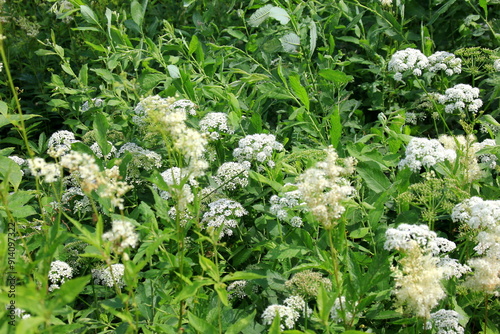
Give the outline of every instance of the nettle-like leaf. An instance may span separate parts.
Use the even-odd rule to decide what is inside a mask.
[[[294,53],[292,52],[297,52],[297,50],[300,46],[300,37],[294,33],[289,33],[280,38],[280,41],[285,52]]]
[[[277,20],[282,24],[286,24],[290,21],[290,17],[284,9],[269,4],[260,8],[254,13],[251,16],[248,20],[248,24],[253,27],[257,27],[264,22],[267,18],[271,17]]]

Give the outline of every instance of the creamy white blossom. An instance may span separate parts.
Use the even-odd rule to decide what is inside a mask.
[[[44,182],[48,183],[52,183],[57,181],[61,176],[61,168],[59,164],[53,163],[48,163],[42,158],[36,157],[28,160],[28,166],[30,170],[32,175],[36,177],[44,177]]]
[[[493,64],[493,67],[495,71],[500,72],[500,59],[496,59]]]
[[[138,243],[138,236],[135,230],[134,226],[131,222],[124,220],[112,220],[112,229],[102,235],[102,240],[108,240],[112,243],[113,247],[118,253],[122,253],[126,248],[135,248]]]
[[[203,227],[210,231],[221,229],[219,234],[219,238],[226,236],[224,235],[230,236],[234,233],[232,229],[236,227],[238,223],[236,219],[235,219],[247,214],[247,212],[240,203],[229,199],[220,199],[209,204],[209,210],[205,212],[200,223],[204,224]]]
[[[451,216],[452,220],[467,224],[474,229],[492,229],[500,224],[500,200],[484,200],[479,197],[475,196],[462,202],[454,207]]]
[[[445,149],[437,139],[432,139],[413,137],[408,144],[405,154],[405,158],[400,161],[398,166],[401,168],[407,167],[414,172],[418,172],[423,167],[428,168],[447,160],[451,162],[456,159],[456,152],[451,149]]]
[[[97,269],[91,269],[91,273],[94,280],[94,284],[98,284],[107,286],[112,288],[115,284],[120,288],[126,285],[125,284],[123,279],[124,273],[125,268],[123,264],[114,264],[110,266],[112,268],[108,267]]]
[[[429,63],[429,71],[433,72],[444,71],[446,75],[450,76],[454,74],[458,74],[461,73],[461,65],[462,61],[453,54],[448,52],[442,51],[438,51],[428,57]]]
[[[429,61],[427,57],[420,51],[416,49],[410,48],[406,48],[408,49],[398,51],[392,55],[391,59],[388,64],[388,71],[395,72],[394,79],[398,81],[402,81],[402,73],[412,73],[417,76],[419,76],[422,74],[422,70],[426,69],[429,65]]]
[[[467,84],[458,84],[453,87],[446,90],[445,94],[439,95],[438,100],[439,103],[445,105],[445,113],[453,113],[456,111],[461,112],[468,111],[474,113],[478,113],[479,109],[483,104],[482,100],[478,98],[480,93],[479,89],[471,86]]]
[[[50,282],[49,291],[52,291],[60,288],[60,287],[67,279],[71,279],[73,275],[73,271],[72,267],[67,264],[66,262],[57,260],[52,262],[51,265],[48,276]]]
[[[267,307],[264,311],[262,315],[263,322],[267,325],[271,325],[275,317],[279,315],[282,323],[280,326],[283,331],[285,328],[292,329],[295,325],[296,321],[298,320],[300,316],[299,312],[288,306],[274,304]]]

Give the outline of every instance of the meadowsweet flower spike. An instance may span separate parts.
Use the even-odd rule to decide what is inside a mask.
[[[354,167],[357,161],[353,158],[349,158],[343,159],[343,166],[339,165],[340,160],[335,150],[331,146],[326,150],[327,156],[325,161],[318,162],[314,168],[310,168],[298,177],[298,190],[302,193],[302,198],[312,213],[325,228],[332,228],[336,225],[336,221],[340,218],[345,209],[341,203],[353,195],[355,190],[350,184],[346,177],[354,173]]]
[[[44,177],[44,182],[48,183],[52,183],[57,181],[61,176],[61,170],[60,165],[53,163],[47,163],[44,159],[36,157],[32,159],[28,159],[28,166],[30,170],[32,175],[36,177]]]
[[[113,247],[117,253],[122,253],[125,249],[130,247],[135,248],[138,243],[138,236],[135,231],[133,224],[131,222],[123,220],[113,220],[112,225],[112,230],[107,232],[102,235],[102,240],[109,240],[113,245]]]

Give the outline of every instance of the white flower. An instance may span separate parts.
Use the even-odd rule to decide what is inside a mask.
[[[464,328],[459,324],[460,316],[456,311],[450,310],[441,309],[438,311],[430,314],[430,318],[425,327],[429,330],[433,328],[437,330],[436,334],[464,334]]]
[[[48,276],[50,281],[49,292],[59,288],[64,283],[66,279],[71,279],[73,274],[72,268],[66,262],[57,260],[52,262],[50,270]]]
[[[209,231],[220,229],[219,238],[226,236],[224,235],[231,236],[233,233],[232,228],[236,228],[237,224],[235,217],[239,218],[248,213],[247,212],[240,203],[229,199],[220,199],[209,204],[209,211],[205,212],[201,221]]]
[[[500,262],[498,258],[485,256],[483,257],[473,258],[468,261],[468,265],[473,269],[473,275],[467,277],[467,279],[464,285],[472,290],[492,294],[499,295],[498,289],[500,288]]]
[[[500,224],[500,200],[484,200],[475,196],[465,200],[463,202],[455,206],[451,215],[452,220],[468,224],[471,228],[478,229],[492,229],[496,227]]]
[[[79,141],[75,140],[75,136],[72,132],[64,130],[56,132],[51,135],[48,141],[48,148],[47,152],[50,156],[54,158],[58,158],[62,156],[71,150],[71,144]]]
[[[345,320],[346,322],[350,322],[353,318],[354,315],[351,312],[347,311],[347,307],[346,300],[345,296],[337,297],[332,308],[330,311],[330,315],[333,320],[339,322],[341,322]]]
[[[51,183],[56,182],[60,178],[61,174],[61,170],[59,165],[54,163],[46,163],[44,159],[36,157],[32,159],[28,159],[28,166],[30,170],[32,175],[36,177],[44,177],[44,182]]]
[[[456,244],[444,238],[438,237],[434,231],[431,231],[427,225],[419,225],[401,224],[396,228],[390,228],[386,230],[386,241],[383,247],[388,250],[409,251],[411,247],[414,247],[413,243],[409,241],[414,241],[423,251],[436,255],[440,253],[445,253],[451,251],[456,248]]]
[[[312,309],[308,306],[303,297],[296,295],[295,296],[291,296],[285,299],[283,303],[284,305],[289,307],[301,313],[306,317],[308,317],[313,313]]]
[[[137,167],[143,168],[146,170],[151,170],[155,167],[157,168],[161,167],[161,156],[155,152],[145,149],[141,147],[134,143],[128,142],[122,146],[118,152],[118,156],[122,156],[127,153],[127,152],[131,154],[133,158],[129,164]]]
[[[274,304],[267,307],[264,311],[262,315],[263,322],[267,325],[271,325],[276,315],[279,315],[281,320],[288,329],[292,329],[295,325],[295,323],[301,315],[297,311],[290,307],[282,305],[278,305]],[[284,329],[283,324],[279,325],[283,331]]]
[[[470,267],[466,265],[460,264],[457,259],[449,258],[448,256],[444,256],[446,257],[439,258],[438,267],[442,268],[443,270],[443,274],[445,279],[449,279],[453,277],[459,278],[464,274],[471,271]]]
[[[461,64],[462,62],[460,58],[456,58],[454,54],[448,52],[442,51],[438,51],[428,57],[430,67],[429,68],[430,72],[444,71],[446,75],[450,76],[455,73],[457,74],[461,73]]]
[[[453,150],[444,148],[437,139],[430,139],[413,137],[410,141],[406,149],[405,158],[399,162],[399,168],[403,168],[407,166],[414,172],[418,172],[421,168],[423,166],[427,168],[433,166],[438,163],[444,162],[445,160],[454,161],[456,157],[456,152]]]
[[[176,200],[178,205],[181,209],[185,208],[188,203],[192,203],[194,199],[194,196],[192,192],[191,186],[198,186],[198,182],[190,174],[188,178],[188,172],[186,169],[182,169],[178,167],[173,167],[168,169],[161,173],[162,178],[169,187],[169,191],[161,191],[160,196],[165,199],[168,199],[172,197]]]
[[[218,140],[221,133],[229,134],[233,134],[234,130],[229,126],[228,122],[228,118],[227,114],[220,112],[214,112],[206,114],[201,120],[199,124],[201,132],[208,133],[212,140]]]
[[[227,162],[221,165],[218,169],[214,179],[217,184],[221,189],[228,190],[232,191],[238,188],[245,188],[248,184],[249,171],[250,167],[250,163],[245,161],[241,163],[235,162]]]
[[[135,231],[133,224],[131,222],[123,220],[113,220],[112,225],[112,230],[107,232],[102,235],[103,240],[109,240],[113,245],[118,253],[122,253],[127,247],[136,248],[138,241],[138,236]]]
[[[500,72],[500,59],[496,59],[493,64],[493,67],[495,71]]]
[[[459,112],[468,111],[475,113],[477,113],[479,109],[483,104],[482,100],[478,98],[480,93],[479,89],[466,84],[458,84],[453,87],[448,89],[447,89],[444,95],[439,95],[438,100],[439,103],[445,105],[445,112],[450,113],[457,111]]]
[[[229,298],[232,299],[236,298],[241,299],[245,298],[247,296],[245,290],[244,290],[247,285],[248,281],[244,280],[237,280],[228,285],[227,290],[230,294],[229,293]]]
[[[91,272],[94,279],[94,284],[98,284],[107,286],[112,288],[115,284],[120,288],[124,286],[125,284],[123,280],[124,272],[125,268],[123,264],[114,264],[109,267],[98,269],[92,269]]]
[[[426,69],[429,65],[429,61],[425,55],[417,49],[407,48],[407,49],[398,51],[392,55],[391,59],[388,64],[388,71],[395,72],[394,79],[398,81],[402,81],[402,74],[406,72],[410,72],[419,77],[422,73],[422,70]]]
[[[117,150],[115,146],[110,142],[108,141],[107,143],[109,144],[111,148],[109,153],[104,157],[101,149],[97,142],[96,142],[90,146],[90,148],[95,154],[98,158],[103,158],[107,160],[111,159],[112,156],[116,154]]]
[[[233,156],[241,163],[245,161],[251,162],[258,162],[260,164],[268,163],[272,160],[272,156],[275,151],[282,151],[284,148],[282,144],[276,141],[275,136],[270,134],[255,134],[253,135],[248,135],[240,140],[237,148],[233,152]]]

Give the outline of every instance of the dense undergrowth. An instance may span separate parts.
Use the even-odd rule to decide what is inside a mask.
[[[0,143],[0,267],[3,274],[0,299],[0,333],[500,333],[500,193],[498,185],[500,65],[500,3],[495,0],[418,0],[247,1],[225,0],[147,1],[34,0],[1,2]]]

